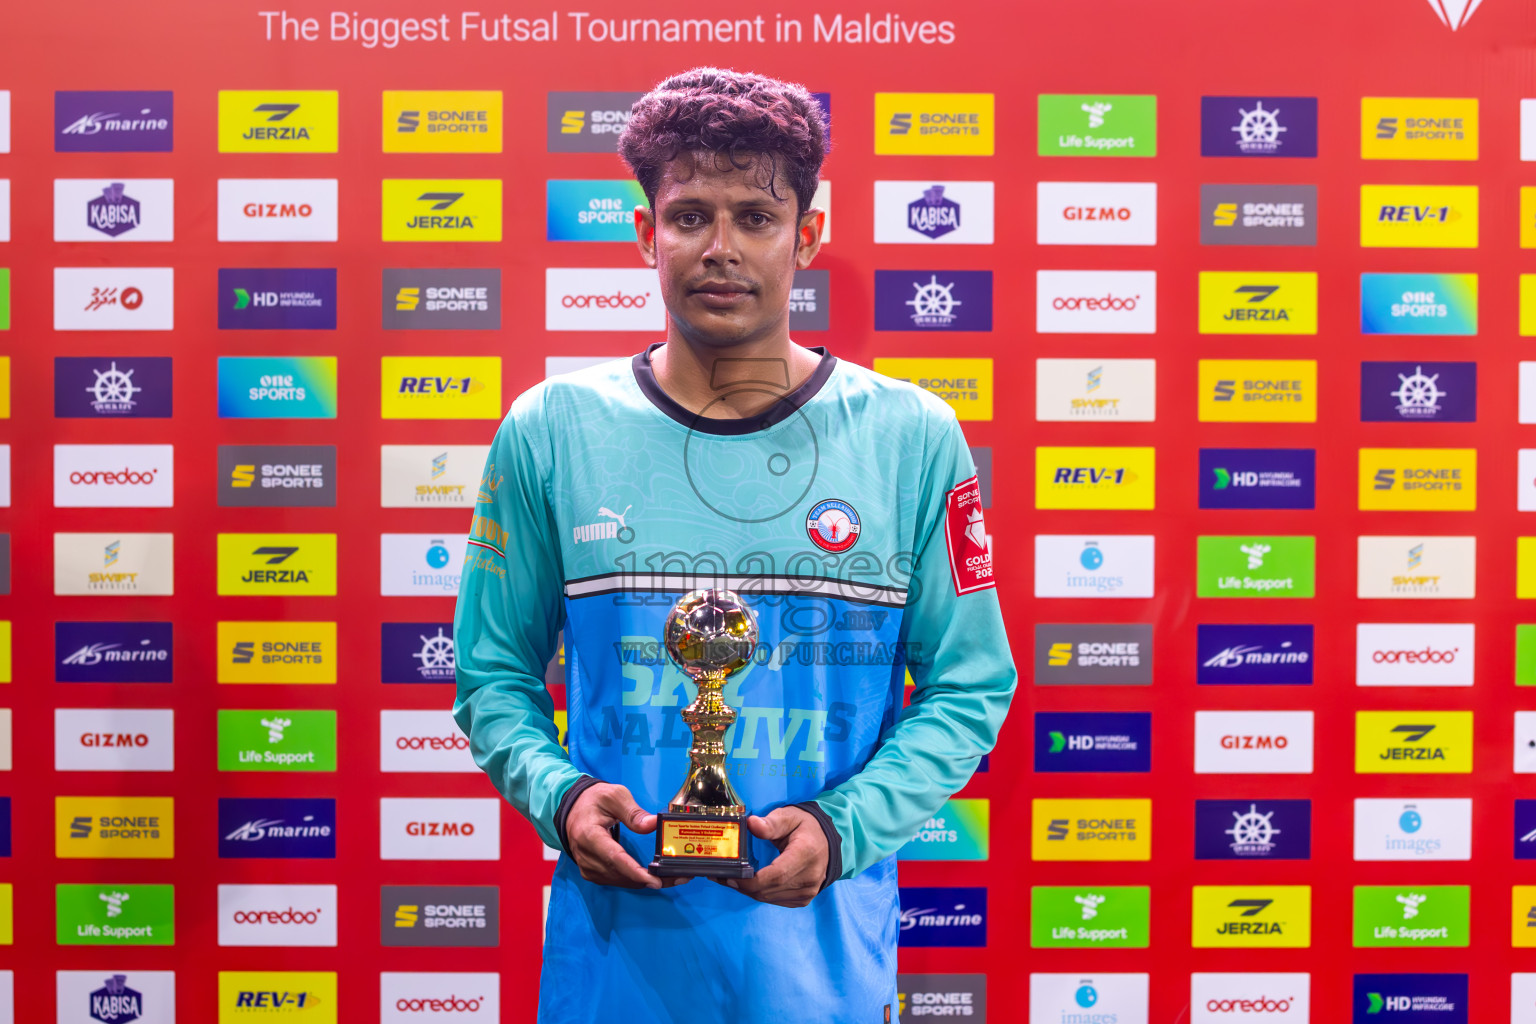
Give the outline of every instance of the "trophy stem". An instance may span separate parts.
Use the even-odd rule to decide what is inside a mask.
[[[725,766],[726,749],[724,735],[737,716],[736,710],[723,701],[722,691],[726,676],[724,671],[703,672],[696,677],[697,696],[680,714],[692,730],[693,742],[689,752],[690,770],[681,787],[670,803],[669,810],[674,813],[699,814],[718,817],[741,817],[745,812],[745,806],[731,785]]]

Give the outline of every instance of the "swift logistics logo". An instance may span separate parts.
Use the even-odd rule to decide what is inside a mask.
[[[221,798],[218,807],[218,845],[220,858],[241,859],[331,859],[335,857],[336,829],[336,800],[328,798]]]
[[[1147,948],[1150,944],[1150,888],[1142,886],[1099,886],[1090,888],[1066,886],[1033,886],[1031,890],[1031,948]]]
[[[1361,158],[1369,160],[1443,160],[1476,161],[1479,155],[1479,112],[1477,98],[1431,98],[1363,97],[1361,101]]]
[[[1311,509],[1315,507],[1316,454],[1314,449],[1202,449],[1199,453],[1199,507],[1203,509]]]
[[[635,242],[635,208],[648,209],[649,203],[640,185],[632,179],[575,180],[551,179],[546,181],[546,241]]]
[[[874,150],[877,155],[941,155],[990,156],[994,154],[996,127],[993,93],[888,93],[876,92],[875,97],[874,126],[875,133]]]
[[[1195,716],[1195,773],[1203,774],[1311,774],[1314,762],[1314,712],[1307,711],[1196,711]]]
[[[1382,623],[1359,623],[1356,627],[1356,685],[1364,686],[1472,686],[1474,681],[1475,645],[1475,624],[1417,623],[1392,624]]]
[[[495,330],[501,328],[501,270],[497,268],[384,268],[382,288],[382,325],[385,330],[445,329]]]
[[[173,681],[173,625],[169,622],[58,621],[54,625],[54,679],[62,683],[108,682],[113,683],[168,683]]]
[[[386,356],[381,358],[381,417],[385,419],[499,419],[504,413],[501,398],[501,357],[403,356]]]
[[[993,320],[993,273],[988,270],[877,270],[875,274],[875,330],[880,331],[991,331]]]
[[[54,593],[58,596],[73,595],[106,596],[116,595],[169,596],[174,593],[174,535],[170,533],[145,534],[54,533]]]
[[[1139,773],[1150,772],[1152,739],[1151,714],[1147,712],[1036,712],[1034,718],[1034,770],[1041,773],[1064,772],[1092,772]]]
[[[261,534],[219,533],[217,537],[217,594],[225,595],[335,596],[337,585],[337,534]]]
[[[382,110],[382,151],[386,153],[501,153],[503,149],[503,95],[501,91],[402,91],[384,90]]]
[[[1473,713],[1469,711],[1356,711],[1355,772],[1362,773],[1426,774],[1471,773],[1473,765]]]
[[[1396,1024],[1401,1021],[1414,1022],[1425,1020],[1440,1024],[1468,1024],[1468,975],[1444,973],[1396,973],[1392,974],[1355,974],[1353,979],[1352,1024]],[[1451,4],[1457,0],[1444,0]]]
[[[1362,511],[1475,511],[1477,506],[1477,450],[1471,449],[1361,448],[1358,462],[1358,505]]]
[[[338,240],[339,200],[339,179],[226,179],[218,180],[218,240],[222,242],[283,242],[287,241],[334,242]]]
[[[1150,624],[1036,624],[1035,629],[1034,685],[1152,685],[1154,630]]]
[[[1476,536],[1416,536],[1361,536],[1357,538],[1357,596],[1363,598],[1429,599],[1447,598],[1468,599],[1476,597]]]
[[[572,92],[552,91],[547,94],[547,151],[568,153],[581,152],[613,153],[617,151],[617,138],[628,122],[633,104],[643,96],[641,92]]]
[[[1317,187],[1313,185],[1202,184],[1200,196],[1200,239],[1202,245],[1278,245],[1315,246],[1317,242]]]
[[[1476,335],[1478,331],[1478,276],[1474,273],[1399,274],[1365,273],[1361,275],[1361,333],[1368,335]]]
[[[994,391],[994,370],[992,358],[900,358],[876,357],[873,362],[875,372],[914,384],[944,401],[954,410],[958,419],[963,421],[992,420]]]
[[[994,240],[994,183],[990,181],[935,181],[930,180],[877,180],[874,184],[875,218],[875,244],[992,244]]]
[[[987,889],[982,887],[904,887],[899,888],[900,912],[898,930],[898,945],[904,947],[957,947],[980,948],[987,945]]]
[[[1036,463],[1035,509],[1103,509],[1150,510],[1155,507],[1155,448],[1071,448],[1037,447],[1035,451]]]
[[[280,1020],[306,1024],[338,1024],[337,974],[333,972],[244,972],[220,971],[218,975],[219,1024],[243,1024],[247,1021],[267,1021],[280,1014]]]
[[[58,884],[55,889],[56,915],[56,943],[62,946],[86,945],[107,946],[173,946],[175,942],[174,885],[114,884]]]
[[[503,186],[501,179],[384,179],[382,183],[382,240],[386,242],[498,242],[502,240]]]
[[[381,623],[381,683],[451,683],[455,681],[455,653],[451,622],[434,623]]]
[[[381,445],[381,507],[412,508],[472,508],[475,503],[478,482],[490,452],[490,445]]]
[[[1041,358],[1036,360],[1036,421],[1045,422],[1101,421],[1151,422],[1156,420],[1156,359],[1055,359]]]
[[[386,886],[381,887],[380,912],[380,945],[386,947],[493,948],[499,945],[499,889],[494,886]]]
[[[1195,860],[1309,860],[1311,855],[1311,800],[1250,800],[1197,800],[1195,808]]]
[[[1202,422],[1316,422],[1318,403],[1317,362],[1312,360],[1269,360],[1201,359],[1198,365],[1198,420]]]
[[[1430,885],[1426,886],[1355,886],[1353,893],[1353,946],[1397,948],[1464,947],[1470,945],[1470,886]]]
[[[331,710],[291,710],[273,711],[220,709],[218,713],[217,741],[219,771],[276,771],[331,772],[336,770],[337,750],[336,712]]]
[[[1097,156],[1152,157],[1157,156],[1157,97],[1152,95],[1106,95],[1040,94],[1037,100],[1038,128],[1038,156]]]
[[[1376,799],[1356,798],[1354,819],[1354,861],[1415,861],[1426,860],[1465,861],[1471,858],[1472,801],[1468,799]]]
[[[1362,185],[1360,204],[1360,243],[1362,247],[1452,248],[1476,248],[1478,244],[1479,194],[1477,186]]]
[[[332,445],[220,445],[218,449],[218,503],[220,507],[334,507],[337,501],[336,448]]]
[[[333,684],[337,682],[337,623],[331,622],[268,621],[218,621],[217,626],[217,682],[235,684]]]
[[[1031,801],[1032,826],[1031,859],[1035,861],[1145,861],[1151,859],[1151,801],[1147,799],[1054,799],[1036,798]]]
[[[1196,679],[1199,685],[1309,685],[1313,684],[1314,642],[1312,625],[1234,624],[1202,624],[1198,626]]]
[[[1191,945],[1195,948],[1308,948],[1311,944],[1311,887],[1302,885],[1256,886],[1197,886],[1193,886]]]
[[[1197,597],[1273,597],[1310,598],[1315,596],[1315,537],[1307,536],[1198,536]]]
[[[1037,245],[1155,245],[1157,236],[1157,184],[1152,182],[1074,182],[1042,181],[1037,183]]]
[[[174,802],[172,798],[146,797],[61,797],[55,797],[55,856],[60,859],[171,859],[174,855]]]
[[[1318,321],[1317,274],[1311,273],[1200,271],[1199,276],[1199,332],[1203,334],[1316,334]]]
[[[1201,157],[1281,157],[1312,158],[1317,156],[1318,102],[1316,97],[1201,96]]]
[[[173,95],[171,91],[59,91],[54,93],[54,152],[169,152],[173,151],[174,117]]]
[[[988,859],[990,843],[990,800],[976,798],[950,798],[938,812],[927,820],[913,838],[896,852],[899,861],[983,861]]]
[[[169,418],[172,413],[172,357],[73,357],[59,356],[54,358],[54,418]]]
[[[221,268],[218,273],[218,329],[303,330],[335,330],[337,322],[337,271],[333,269],[305,268]]]
[[[309,419],[335,419],[337,414],[337,357],[307,356],[285,357],[243,357],[219,356],[218,361],[218,402],[220,418]]]
[[[218,94],[218,153],[337,153],[339,138],[339,99],[337,91],[252,91],[221,90]]]
[[[1361,363],[1361,422],[1475,422],[1477,406],[1477,365],[1473,362],[1366,362]]]

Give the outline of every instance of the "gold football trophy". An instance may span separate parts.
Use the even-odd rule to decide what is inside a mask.
[[[754,615],[732,590],[703,589],[686,594],[669,611],[664,628],[664,645],[671,658],[697,685],[697,696],[680,714],[693,732],[689,773],[666,811],[659,814],[656,832],[656,855],[648,870],[658,877],[700,876],[726,878],[749,878],[755,873],[745,807],[728,778],[724,735],[738,714],[721,697],[726,678],[750,663],[759,636]]]

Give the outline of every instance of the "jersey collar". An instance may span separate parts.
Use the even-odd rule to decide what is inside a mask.
[[[738,436],[766,429],[786,419],[814,397],[829,379],[837,360],[822,346],[809,347],[821,356],[818,366],[802,384],[782,396],[755,417],[736,419],[709,417],[693,413],[668,396],[656,380],[651,363],[651,353],[666,342],[655,342],[633,357],[632,368],[638,386],[647,399],[668,417],[696,432],[715,435]]]

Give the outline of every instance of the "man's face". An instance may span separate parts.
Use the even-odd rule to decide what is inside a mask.
[[[786,329],[794,270],[808,266],[820,244],[821,211],[807,211],[797,218],[795,197],[781,174],[774,185],[779,199],[762,187],[762,178],[756,164],[740,170],[705,153],[691,159],[686,155],[667,166],[657,190],[653,210],[637,213],[637,228],[642,254],[648,264],[658,269],[663,300],[678,331],[690,341],[723,348],[756,341]]]

